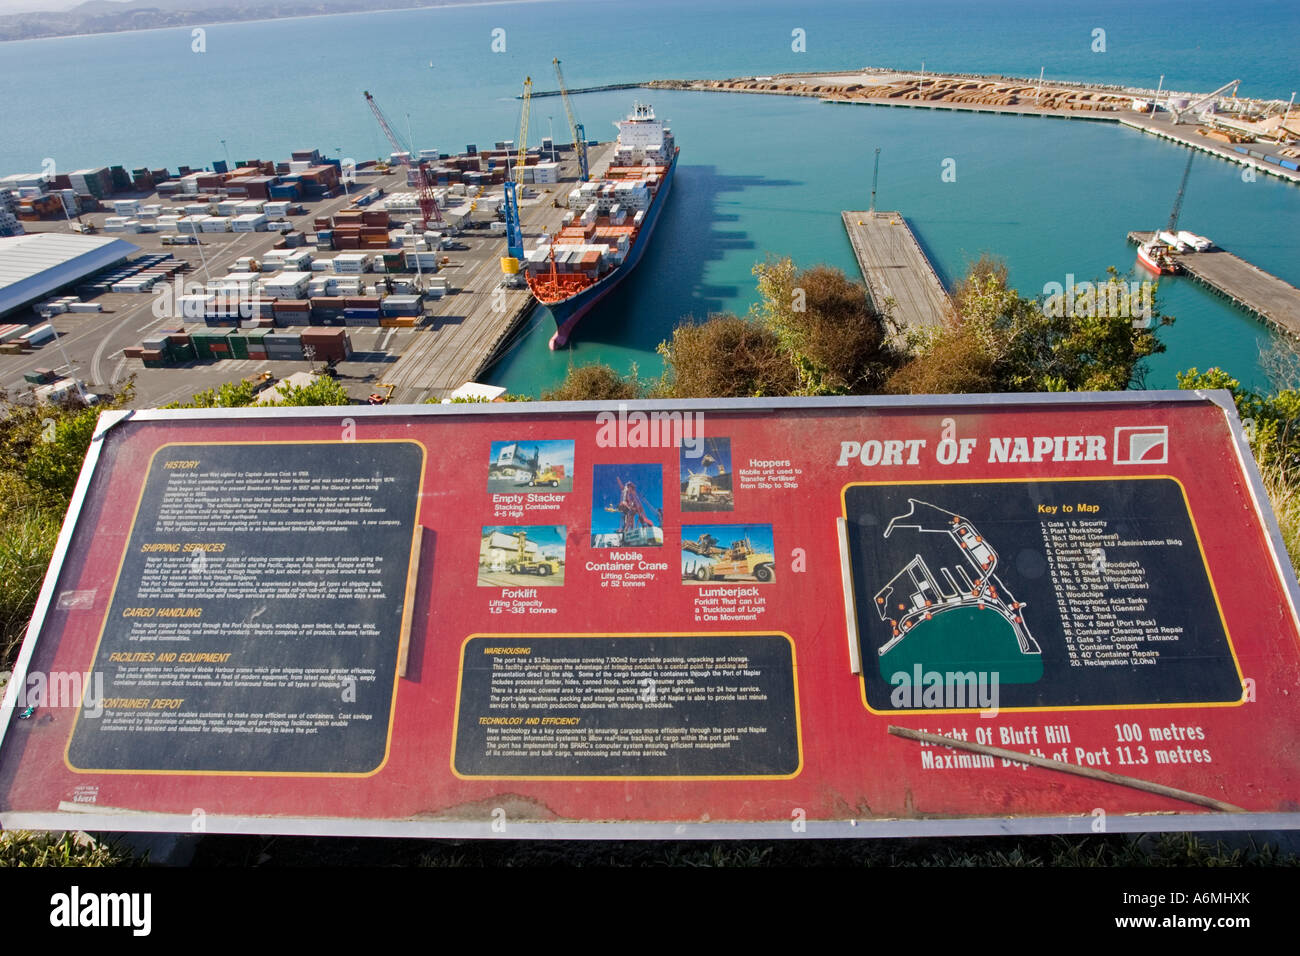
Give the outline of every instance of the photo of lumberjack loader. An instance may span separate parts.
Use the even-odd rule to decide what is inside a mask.
[[[683,540],[681,546],[683,550],[706,559],[695,568],[696,580],[705,581],[730,577],[751,576],[759,582],[770,582],[774,577],[774,555],[770,553],[759,553],[754,550],[748,537],[733,542],[729,548],[719,546],[717,538],[712,534],[704,533],[696,540]]]
[[[936,615],[959,608],[972,607],[997,613],[1011,625],[1022,654],[1041,654],[1041,649],[1025,625],[1022,612],[1024,602],[1017,601],[997,575],[998,554],[968,519],[929,503],[909,498],[909,512],[892,518],[884,533],[885,539],[898,529],[945,536],[956,551],[943,553],[963,559],[951,567],[937,564],[938,575],[919,553],[908,563],[875,595],[875,606],[880,619],[890,627],[892,637],[878,650],[881,657],[893,649],[919,622],[931,620]]]

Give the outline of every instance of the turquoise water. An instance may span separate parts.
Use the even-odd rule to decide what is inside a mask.
[[[682,152],[676,181],[651,246],[639,267],[583,322],[570,349],[556,355],[546,348],[553,324],[544,309],[535,314],[533,327],[492,373],[492,381],[510,387],[556,385],[571,362],[603,361],[624,372],[635,362],[644,376],[662,369],[653,347],[669,336],[678,316],[745,310],[757,299],[751,266],[768,254],[789,255],[802,264],[825,262],[859,275],[838,212],[868,206],[873,147],[882,146],[878,208],[902,210],[945,281],[951,284],[986,250],[1006,259],[1013,283],[1024,295],[1040,295],[1046,282],[1103,278],[1109,265],[1125,273],[1134,267],[1135,251],[1124,239],[1129,230],[1164,227],[1188,153],[1156,138],[1109,124],[822,104],[812,99],[660,91],[654,97],[659,114],[670,117]],[[1273,180],[1242,183],[1237,166],[1200,154],[1193,163],[1180,222],[1272,272],[1300,284],[1300,189]],[[1178,369],[1218,364],[1249,383],[1265,386],[1257,357],[1271,339],[1263,325],[1186,280],[1165,279],[1156,304],[1177,322],[1160,333],[1169,351],[1149,360],[1149,387],[1173,386]],[[956,160],[956,182],[940,181],[945,158]],[[801,153],[781,146],[799,142],[835,145]],[[590,97],[614,111],[616,94]]]
[[[875,65],[1012,74],[1151,85],[1208,90],[1241,76],[1243,95],[1287,97],[1296,85],[1293,55],[1300,10],[1286,2],[1257,2],[1238,9],[1200,0],[1179,4],[1179,30],[1154,26],[1150,8],[1123,0],[1058,10],[1035,0],[903,2],[689,2],[660,0],[650,16],[634,5],[566,0],[211,26],[204,53],[194,53],[189,29],[0,44],[0,173],[38,170],[48,157],[62,171],[90,165],[206,165],[219,158],[282,157],[306,145],[358,160],[389,151],[360,93],[370,89],[403,135],[409,127],[418,147],[450,149],[517,136],[521,77],[531,72],[540,90],[554,86],[550,57],[561,56],[572,87],[659,77],[725,76]],[[562,379],[569,362],[599,359],[654,375],[660,367],[653,349],[682,315],[745,310],[754,298],[752,264],[767,253],[792,255],[801,265],[824,261],[857,273],[837,212],[868,204],[871,149],[882,146],[880,207],[902,209],[948,281],[985,249],[1004,257],[1021,292],[1038,293],[1045,282],[1102,275],[1107,265],[1132,266],[1127,230],[1164,225],[1185,159],[1184,150],[1134,132],[1096,124],[824,105],[810,99],[657,92],[652,101],[673,126],[683,151],[673,195],[641,267],[583,323],[573,349],[550,354],[546,312],[490,377],[514,390],[533,393]],[[1236,166],[1197,156],[1181,223],[1294,283],[1300,283],[1300,246],[1295,234],[1300,190],[1267,179],[1241,184]],[[1252,384],[1263,384],[1256,353],[1268,337],[1257,323],[1189,283],[1172,280],[1163,285],[1159,305],[1179,321],[1163,334],[1170,351],[1150,361],[1150,385],[1169,385],[1180,367],[1219,364]],[[581,95],[576,104],[591,136],[608,139],[636,92]],[[549,132],[566,139],[563,108],[557,99],[537,99],[533,107],[530,143]],[[957,182],[940,182],[942,159],[957,160]],[[492,29],[505,29],[506,52],[491,53]],[[791,51],[791,31],[805,30],[807,53]],[[1091,52],[1095,28],[1106,30],[1106,53]]]

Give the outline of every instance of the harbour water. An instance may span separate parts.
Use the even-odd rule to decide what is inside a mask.
[[[552,86],[551,56],[559,56],[574,87],[660,77],[730,76],[875,65],[1021,75],[1144,85],[1209,90],[1240,76],[1244,95],[1286,98],[1296,84],[1291,49],[1300,16],[1293,4],[1262,2],[1231,10],[1199,0],[1183,5],[1189,30],[1152,30],[1145,8],[1115,1],[1062,10],[1020,0],[978,5],[952,0],[928,5],[924,17],[908,2],[833,2],[806,9],[767,0],[751,3],[664,1],[645,25],[619,4],[565,0],[208,26],[200,54],[189,29],[0,44],[0,87],[6,90],[0,172],[32,171],[51,158],[60,171],[95,165],[209,165],[213,159],[281,156],[298,147],[318,146],[332,155],[364,159],[389,151],[360,94],[368,88],[419,146],[448,150],[517,136],[519,86],[528,73],[540,90]],[[951,283],[985,250],[1007,259],[1013,283],[1025,294],[1040,293],[1045,282],[1089,279],[1134,266],[1126,232],[1164,226],[1187,154],[1178,147],[1111,124],[825,105],[813,99],[659,91],[649,98],[674,129],[683,154],[669,204],[642,265],[582,325],[571,350],[549,352],[550,318],[541,309],[490,379],[530,395],[561,380],[570,362],[601,361],[654,376],[661,366],[653,348],[683,316],[745,310],[755,298],[752,265],[769,253],[856,270],[838,211],[867,205],[872,148],[882,147],[879,206],[903,210],[942,276]],[[1181,224],[1294,284],[1300,284],[1300,190],[1265,177],[1243,183],[1239,167],[1198,155],[1189,181]],[[1162,333],[1169,351],[1149,361],[1148,386],[1170,386],[1178,369],[1219,364],[1251,385],[1265,385],[1257,355],[1269,338],[1262,326],[1188,281],[1165,280],[1157,304],[1178,321]],[[590,135],[606,139],[638,93],[617,91],[580,96],[575,103]],[[559,99],[534,101],[530,143],[549,133],[568,139]],[[1092,52],[1096,28],[1105,29],[1106,53]],[[804,31],[807,53],[791,50],[795,29]],[[955,160],[955,182],[940,179],[946,159]]]

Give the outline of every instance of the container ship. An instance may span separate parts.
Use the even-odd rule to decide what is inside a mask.
[[[582,183],[569,193],[564,224],[553,237],[544,237],[536,248],[525,252],[526,281],[534,297],[552,311],[558,329],[549,341],[552,349],[565,345],[578,322],[635,268],[647,247],[670,190],[679,151],[670,129],[657,119],[651,106],[638,103],[626,119],[615,123],[619,131],[614,155],[603,179]]]

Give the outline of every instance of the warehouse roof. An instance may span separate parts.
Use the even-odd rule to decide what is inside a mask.
[[[60,289],[139,251],[139,247],[124,240],[107,237],[60,233],[35,233],[9,238],[0,238],[0,316],[34,303]]]

